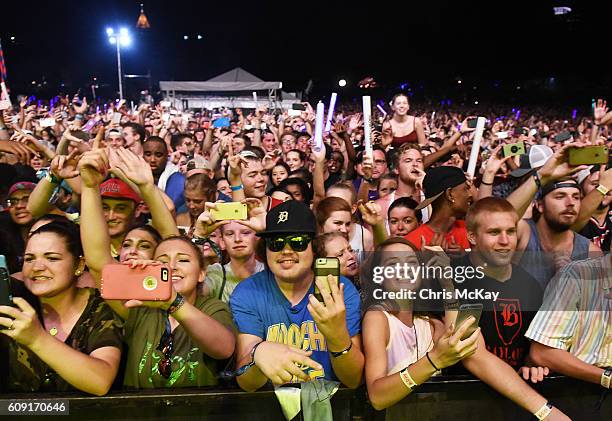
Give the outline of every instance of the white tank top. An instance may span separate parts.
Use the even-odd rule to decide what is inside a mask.
[[[383,312],[387,318],[389,329],[389,341],[386,347],[387,359],[387,374],[391,375],[414,363],[433,348],[433,341],[431,327],[428,318],[420,317],[413,317],[413,327],[407,326],[396,317],[383,310]]]

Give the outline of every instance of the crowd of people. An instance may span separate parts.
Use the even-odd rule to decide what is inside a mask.
[[[255,391],[270,383],[277,385],[316,381],[338,382],[351,389],[365,384],[372,407],[387,410],[387,419],[403,419],[402,399],[434,375],[468,372],[540,419],[568,419],[530,386],[554,372],[601,385],[605,394],[612,380],[612,211],[612,161],[595,165],[570,164],[569,151],[596,145],[612,147],[612,114],[602,99],[593,104],[593,115],[567,120],[546,109],[490,109],[479,115],[459,106],[442,106],[411,115],[409,97],[400,93],[373,110],[371,127],[364,127],[363,111],[347,104],[338,106],[321,148],[314,142],[315,112],[308,102],[301,113],[267,109],[177,110],[165,103],[128,108],[124,101],[90,105],[85,98],[58,97],[31,105],[26,97],[0,114],[0,249],[11,275],[12,305],[0,305],[0,345],[8,357],[2,361],[2,390],[40,392],[80,391],[99,396],[118,389],[201,387],[233,382],[246,391]],[[110,300],[100,294],[105,267],[116,263],[144,269],[161,263],[171,268],[172,295],[168,301]],[[372,281],[374,267],[481,268],[483,275],[465,280],[450,276],[386,277],[383,282]],[[337,257],[341,275],[338,282],[315,280],[314,259]],[[439,299],[432,310],[392,292],[424,290],[454,292]],[[246,218],[216,219],[219,203],[240,202],[247,208]],[[484,304],[482,316],[459,321],[462,304]],[[497,298],[456,299],[461,290],[480,290]],[[473,144],[479,143],[474,174],[467,172]],[[476,142],[476,116],[488,120]],[[364,146],[367,129],[373,142],[371,150]]]

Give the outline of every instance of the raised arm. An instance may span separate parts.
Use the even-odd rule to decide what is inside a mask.
[[[605,197],[601,192],[596,189],[593,189],[581,200],[580,211],[576,222],[572,225],[571,229],[577,232],[581,231],[588,222],[593,214],[601,203]],[[600,177],[599,184],[609,190],[612,190],[612,168],[605,171],[600,171]]]
[[[314,162],[313,179],[313,189],[314,193],[313,202],[313,209],[315,209],[319,202],[325,198],[324,176],[325,172],[324,166],[325,164],[325,154],[326,152],[324,146],[321,150],[317,150],[314,146],[312,149],[311,156]]]
[[[128,179],[136,186],[142,198],[149,208],[151,215],[153,225],[163,238],[179,235],[179,232],[172,214],[170,210],[163,199],[161,190],[155,185],[153,175],[149,165],[143,158],[124,148],[121,148],[116,150],[112,150],[110,158],[111,170],[123,179]]]
[[[110,168],[108,158],[104,150],[96,149],[85,153],[79,162],[78,166],[82,182],[81,207],[81,218],[80,223],[81,239],[87,265],[99,289],[101,284],[101,273],[104,265],[114,262],[110,250],[110,237],[108,233],[108,228],[103,215],[102,201],[99,190],[99,186]],[[111,300],[105,300],[112,310],[124,320],[128,320],[129,310],[124,307],[122,302]]]

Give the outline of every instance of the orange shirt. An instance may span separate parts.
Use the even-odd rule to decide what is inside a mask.
[[[446,234],[445,237],[447,243],[451,245],[451,238],[454,238],[455,243],[462,247],[464,249],[472,248],[467,239],[467,230],[464,220],[457,220]],[[430,245],[435,233],[428,224],[422,224],[416,229],[407,234],[404,238],[414,244],[419,251],[421,248],[421,237],[425,237],[426,245]]]

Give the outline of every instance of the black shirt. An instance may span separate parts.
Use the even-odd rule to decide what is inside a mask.
[[[516,369],[522,367],[529,350],[530,342],[524,335],[542,302],[543,292],[537,281],[519,266],[512,265],[512,275],[504,283],[484,275],[479,280],[476,276],[461,283],[455,282],[455,289],[460,290],[477,290],[481,289],[487,292],[499,292],[496,302],[490,299],[466,299],[460,300],[462,304],[483,303],[483,311],[479,325],[488,350]],[[469,257],[465,257],[453,261],[453,266],[474,266]]]
[[[604,221],[603,225],[600,225],[596,219],[590,217],[590,219],[580,232],[580,234],[588,238],[603,251],[610,251],[612,236],[612,211],[609,211]]]

